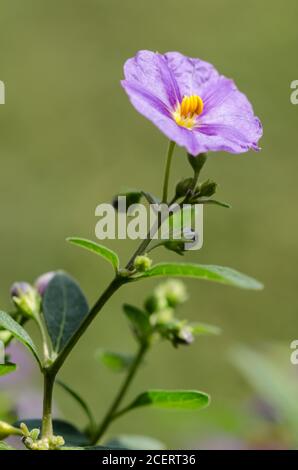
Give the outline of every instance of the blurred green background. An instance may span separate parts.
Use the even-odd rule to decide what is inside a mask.
[[[266,285],[262,293],[240,291],[219,285],[187,281],[191,298],[180,314],[186,318],[217,324],[224,330],[221,337],[199,339],[192,347],[175,350],[165,343],[158,346],[139,375],[130,396],[146,388],[196,388],[210,392],[214,406],[199,413],[177,413],[137,411],[119,421],[110,431],[153,435],[173,446],[193,444],[201,432],[200,421],[212,412],[212,407],[223,410],[247,395],[249,388],[227,360],[227,351],[235,342],[255,346],[272,340],[288,344],[298,336],[297,300],[297,183],[298,161],[296,157],[298,107],[290,103],[290,83],[297,78],[297,27],[298,5],[296,0],[281,1],[197,0],[126,0],[2,0],[0,7],[0,79],[6,84],[6,104],[0,107],[1,196],[0,295],[2,309],[9,308],[9,287],[14,280],[33,280],[43,272],[63,267],[79,280],[92,303],[111,278],[112,273],[104,261],[66,244],[65,237],[75,235],[94,239],[95,207],[125,187],[140,187],[155,193],[160,193],[166,140],[152,124],[136,113],[119,84],[124,61],[139,49],[164,51],[174,50],[212,62],[222,73],[234,79],[241,90],[247,94],[264,126],[261,152],[235,156],[222,153],[212,155],[204,171],[204,177],[211,177],[220,183],[219,197],[233,205],[232,211],[209,206],[205,211],[204,247],[201,251],[186,255],[187,259],[230,266],[254,276]],[[156,285],[156,280],[127,287],[116,295],[77,346],[62,373],[63,378],[90,401],[98,416],[102,414],[120,380],[103,369],[93,358],[97,347],[131,351],[135,346],[120,309],[122,301],[141,303],[144,294]],[[64,416],[83,424],[83,416],[63,393],[57,390],[56,401]],[[172,182],[190,174],[183,149],[177,149],[175,156]],[[117,251],[124,263],[135,243],[108,241],[108,245]],[[173,259],[171,255],[158,251],[154,260]],[[36,375],[36,387],[41,385]]]

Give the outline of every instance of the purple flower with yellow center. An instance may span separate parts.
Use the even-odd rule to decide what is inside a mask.
[[[245,95],[239,91],[233,81],[219,74],[211,64],[201,60],[187,57],[177,52],[170,52],[162,54],[144,50],[138,52],[136,56],[127,60],[124,67],[125,78],[121,83],[136,110],[154,123],[170,140],[187,149],[188,153],[195,155],[210,151],[226,151],[232,153],[242,153],[250,149],[259,150],[258,142],[262,134],[262,126],[259,119],[255,116],[251,105]]]

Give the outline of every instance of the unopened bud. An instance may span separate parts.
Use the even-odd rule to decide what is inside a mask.
[[[154,293],[154,294],[149,297],[146,299],[144,304],[146,311],[150,314],[161,311],[167,307],[167,302],[164,296],[161,296]]]
[[[199,185],[198,188],[197,193],[199,197],[210,197],[215,194],[218,186],[217,183],[211,180],[206,180],[206,181]]]
[[[178,280],[169,280],[162,284],[157,287],[156,291],[160,296],[164,296],[167,302],[170,307],[174,308],[180,304],[184,303],[188,297],[186,289],[184,283]]]
[[[43,274],[37,278],[35,282],[35,286],[41,297],[42,296],[43,296],[48,285],[53,278],[56,274],[56,272],[52,271]]]
[[[151,268],[152,262],[152,260],[146,255],[139,255],[141,256],[137,256],[134,261],[134,267],[137,271],[142,272],[144,272]]]
[[[176,198],[184,197],[192,187],[192,186],[194,183],[194,182],[193,178],[188,178],[181,180],[176,186],[176,194],[175,192]]]
[[[11,293],[12,299],[14,303],[23,314],[27,316],[33,316],[39,313],[40,309],[41,300],[39,295],[37,291],[28,283],[24,282],[15,282],[11,288]]]
[[[180,328],[175,336],[174,341],[176,345],[180,344],[184,344],[186,345],[191,344],[194,340],[194,336],[193,336],[191,327],[190,327],[186,325]]]

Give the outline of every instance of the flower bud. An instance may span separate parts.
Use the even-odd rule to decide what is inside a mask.
[[[144,272],[151,268],[152,262],[152,260],[146,255],[139,255],[141,256],[137,256],[134,261],[134,267],[137,271],[142,272]]]
[[[174,308],[180,304],[184,303],[188,297],[186,289],[184,283],[178,280],[169,280],[157,287],[156,291],[158,295],[166,297],[167,302],[170,307]]]
[[[19,429],[3,421],[0,421],[0,440],[6,439],[8,437],[12,435],[22,435],[22,431]]]
[[[194,182],[194,179],[192,178],[188,178],[181,180],[176,186],[176,192],[175,194],[176,198],[184,197],[190,189],[191,189]]]
[[[59,448],[60,447],[64,446],[65,442],[64,438],[61,436],[53,436],[49,438],[49,446],[51,450],[55,450]]]
[[[144,306],[147,312],[150,314],[160,311],[164,309],[168,306],[167,302],[164,296],[156,295],[155,293],[149,297],[145,300]]]
[[[178,346],[180,344],[188,345],[192,343],[194,341],[194,337],[192,333],[192,329],[189,325],[184,325],[179,328],[176,333],[173,337],[173,342],[174,346]]]
[[[11,293],[12,299],[14,303],[23,314],[27,316],[33,316],[39,313],[40,309],[41,300],[39,295],[37,291],[28,283],[24,282],[15,282],[11,288]]]
[[[150,322],[152,326],[158,325],[159,326],[166,326],[173,321],[174,315],[174,311],[170,308],[166,308],[162,310],[155,313],[150,316]]]
[[[55,276],[56,272],[52,271],[43,274],[36,279],[35,283],[35,287],[39,293],[41,297],[43,296],[48,285],[53,278]]]
[[[199,197],[210,197],[215,194],[218,186],[216,182],[213,181],[208,179],[209,180],[207,180],[198,186],[198,189],[196,193]]]
[[[181,240],[168,240],[170,241],[166,241],[163,245],[165,248],[176,253],[180,255],[183,255],[185,251],[185,241]]]

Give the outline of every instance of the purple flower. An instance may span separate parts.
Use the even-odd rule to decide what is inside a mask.
[[[212,65],[199,59],[188,58],[177,52],[169,52],[165,54],[160,54],[145,50],[137,53],[135,57],[127,60],[124,67],[125,80],[121,82],[133,105],[137,110],[156,125],[169,139],[186,148],[191,155],[196,155],[209,151],[226,151],[232,153],[242,153],[250,149],[259,150],[258,141],[262,135],[262,126],[258,118],[254,116],[252,107],[245,95],[238,91],[233,81],[219,74]]]

